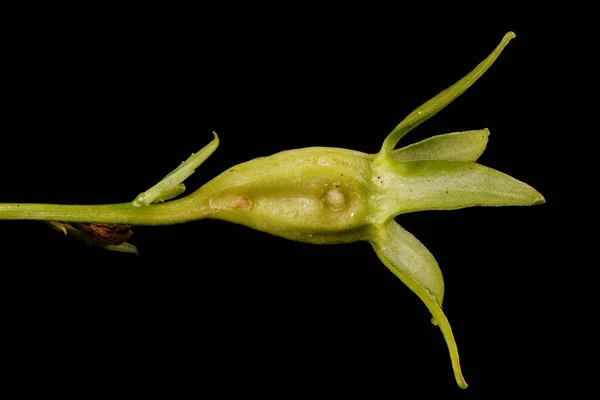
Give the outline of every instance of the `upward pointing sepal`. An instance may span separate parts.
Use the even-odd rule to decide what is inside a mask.
[[[476,161],[483,153],[488,143],[489,129],[482,129],[438,135],[428,138],[416,143],[392,151],[391,158],[400,161],[438,160],[455,161]]]
[[[478,65],[469,73],[461,79],[420,106],[403,119],[385,139],[379,154],[389,156],[401,138],[413,129],[428,119],[432,117],[448,105],[476,82],[492,65],[506,46],[516,35],[512,32],[508,32],[504,36],[500,43],[492,52],[491,54]]]

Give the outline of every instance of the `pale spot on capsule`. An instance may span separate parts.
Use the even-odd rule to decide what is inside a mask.
[[[336,188],[337,189],[331,189],[326,192],[324,200],[325,205],[329,207],[333,211],[338,211],[343,209],[346,201],[344,193],[340,190]]]
[[[330,157],[322,156],[318,158],[317,163],[318,164],[324,166],[328,166],[332,164],[332,160]]]

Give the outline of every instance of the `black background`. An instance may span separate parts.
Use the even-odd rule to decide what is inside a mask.
[[[547,338],[549,310],[560,302],[560,290],[550,299],[545,291],[561,256],[553,239],[562,200],[556,183],[560,174],[553,156],[558,146],[542,122],[552,116],[539,104],[552,101],[544,65],[551,65],[547,30],[513,19],[494,18],[493,11],[467,23],[448,19],[442,24],[422,14],[395,14],[393,10],[243,9],[233,8],[217,14],[210,10],[31,10],[14,16],[18,21],[3,38],[3,123],[0,165],[2,175],[1,202],[88,203],[126,202],[158,181],[186,157],[212,140],[212,130],[220,134],[221,146],[186,183],[189,193],[231,165],[283,150],[311,146],[334,146],[375,153],[390,130],[410,111],[466,74],[490,53],[509,29],[518,35],[483,78],[455,102],[402,140],[405,145],[436,134],[488,127],[491,132],[489,145],[480,162],[527,182],[546,196],[547,203],[536,207],[476,208],[447,212],[421,212],[396,219],[423,242],[437,258],[446,279],[445,310],[453,327],[469,389],[462,391],[455,384],[445,342],[417,297],[387,270],[367,243],[333,246],[317,246],[292,242],[224,222],[208,220],[173,226],[138,228],[132,242],[140,248],[140,256],[106,252],[62,235],[35,221],[0,221],[4,346],[11,379],[25,392],[38,389],[48,393],[112,393],[121,384],[125,394],[148,390],[177,398],[180,391],[210,398],[249,396],[281,398],[300,397],[415,398],[418,393],[486,399],[516,386],[533,393],[552,385],[553,355]]]

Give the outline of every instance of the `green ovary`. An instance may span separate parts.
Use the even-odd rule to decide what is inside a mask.
[[[214,213],[211,217],[241,224],[279,236],[312,242],[315,235],[330,233],[338,235],[345,230],[352,230],[364,224],[365,204],[356,190],[346,187],[344,183],[327,179],[322,179],[317,181],[307,182],[305,187],[286,187],[285,181],[275,187],[263,188],[237,188],[221,193],[210,199],[209,204]]]
[[[350,157],[346,154],[342,156],[334,154],[336,149],[319,148],[313,151],[304,149],[286,152],[282,155],[259,159],[241,165],[222,174],[206,185],[201,195],[206,195],[208,190],[215,192],[209,199],[208,203],[211,210],[211,217],[241,224],[282,237],[314,243],[322,243],[325,236],[334,235],[337,243],[356,239],[355,232],[364,228],[368,208],[369,171],[368,156]],[[280,163],[279,157],[285,157],[287,162]],[[347,237],[343,236],[345,231],[352,233]],[[250,176],[246,171],[253,171]]]

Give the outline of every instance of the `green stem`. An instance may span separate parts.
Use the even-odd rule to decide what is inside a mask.
[[[217,134],[213,132],[215,139],[197,153],[190,157],[153,187],[137,196],[133,202],[102,205],[77,205],[0,203],[0,220],[30,220],[91,223],[99,223],[141,225],[166,225],[182,223],[207,217],[210,212],[207,199],[201,189],[186,197],[165,203],[159,202],[170,199],[182,193],[186,189],[182,182],[192,174],[218,147],[219,141]]]
[[[207,217],[209,209],[205,202],[198,202],[199,199],[189,196],[181,199],[149,206],[136,206],[131,203],[124,203],[101,205],[72,205],[17,203],[0,203],[0,220],[33,220],[71,222],[102,223],[141,225],[167,225],[187,222]]]

